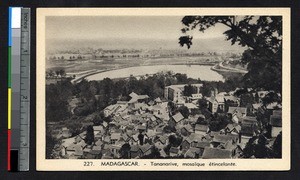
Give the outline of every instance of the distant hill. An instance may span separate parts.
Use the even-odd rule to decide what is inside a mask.
[[[146,50],[157,49],[175,50],[197,52],[242,52],[246,49],[238,45],[234,45],[232,46],[230,41],[226,41],[224,37],[217,37],[219,38],[201,39],[194,39],[191,49],[187,50],[187,48],[180,47],[178,43],[178,39],[173,40],[165,39],[96,39],[92,40],[76,39],[50,39],[46,40],[46,44],[47,52],[52,52],[58,50],[67,50],[84,48],[88,48],[88,47],[92,48],[113,49],[142,49]]]

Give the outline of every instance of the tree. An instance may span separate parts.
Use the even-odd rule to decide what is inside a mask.
[[[208,101],[203,97],[203,98],[198,100],[198,104],[199,108],[200,109],[202,113],[207,110],[208,105]]]
[[[248,73],[244,75],[243,81],[245,85],[256,88],[262,88],[266,90],[273,90],[281,93],[282,75],[282,25],[282,16],[203,16],[184,16],[182,22],[185,26],[181,31],[185,34],[179,38],[179,44],[182,46],[186,45],[189,49],[192,44],[193,37],[187,33],[197,28],[200,32],[204,32],[205,30],[218,24],[222,24],[229,28],[224,33],[226,36],[226,40],[230,40],[232,44],[238,43],[239,45],[249,48],[243,53],[242,62],[247,65]]]
[[[280,132],[276,138],[273,145],[273,154],[274,158],[281,158],[282,156],[282,132]]]
[[[254,146],[255,146],[254,142],[256,139],[256,137],[251,137],[253,138],[250,138],[245,147],[243,150],[243,152],[242,157],[247,158],[249,158],[254,155]]]
[[[185,106],[180,106],[178,109],[178,111],[182,114],[184,118],[188,118],[190,113],[188,108]]]
[[[140,133],[138,136],[138,138],[141,146],[142,145],[144,144],[144,135]]]
[[[54,158],[53,155],[54,150],[55,146],[58,142],[58,140],[52,136],[52,132],[48,130],[47,129],[46,138],[46,158],[48,159],[52,159]]]
[[[178,147],[182,142],[182,137],[178,137],[174,135],[170,135],[169,138],[169,143],[171,146],[172,147]]]
[[[266,146],[267,140],[265,136],[264,135],[260,135],[259,134],[257,143],[254,147],[254,156],[257,158],[268,158],[270,153],[270,149]]]
[[[59,73],[61,77],[65,77],[66,75],[65,70],[64,69],[60,69],[59,72]]]
[[[128,143],[124,143],[126,144],[123,144],[119,151],[120,154],[122,159],[129,159],[130,157],[130,151],[131,147]]]
[[[85,143],[89,145],[93,145],[92,144],[94,141],[94,131],[93,126],[89,125],[87,128],[86,132]]]
[[[190,84],[185,86],[184,87],[183,95],[186,96],[190,96],[195,93],[195,89],[194,91],[195,88],[191,85]]]

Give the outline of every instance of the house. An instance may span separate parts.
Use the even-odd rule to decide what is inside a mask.
[[[77,148],[76,146],[74,155],[76,158],[80,158],[83,157],[83,149],[80,147]]]
[[[101,146],[100,146],[94,145],[96,146],[93,146],[89,153],[93,156],[94,156],[95,159],[100,159],[101,157],[101,148],[102,150]]]
[[[231,159],[232,157],[232,152],[230,150],[222,149],[213,148],[209,147],[205,147],[202,157],[202,159]]]
[[[139,95],[133,92],[130,94],[128,95],[132,98],[128,101],[128,104],[130,107],[135,108],[135,104],[137,103],[141,103],[145,102],[146,103],[148,101],[149,97],[148,95]]]
[[[164,95],[165,99],[173,101],[174,103],[183,102],[184,102],[183,95],[184,88],[185,84],[181,85],[173,85],[165,87]]]
[[[186,149],[186,150],[190,148],[193,141],[193,139],[189,137],[185,139],[184,139],[181,144],[182,149]]]
[[[111,155],[111,145],[109,144],[104,144],[103,148],[101,149],[102,159],[108,159],[106,158],[111,157],[112,153]]]
[[[209,129],[208,125],[196,124],[195,127],[195,133],[198,134],[205,136],[209,131]]]
[[[134,136],[133,134],[130,140],[129,139],[129,144],[132,145],[138,145],[139,143],[139,141],[138,134],[134,134]]]
[[[257,134],[257,126],[253,124],[242,124],[241,126],[240,137],[241,135],[240,139],[240,143],[247,143],[249,140],[251,138]]]
[[[115,144],[116,141],[120,140],[121,137],[121,133],[112,133],[110,137],[110,144]]]
[[[251,109],[253,114],[257,113],[260,107],[261,108],[262,107],[262,103],[254,103],[256,104],[252,104],[252,108]]]
[[[148,144],[145,144],[141,146],[140,145],[140,150],[141,154],[140,157],[150,155],[151,154],[151,150],[152,146],[151,145],[147,143]]]
[[[186,106],[191,114],[192,110],[198,109],[198,107],[193,103],[185,103],[184,106]]]
[[[218,108],[219,109],[223,111],[225,110],[225,104],[224,106],[225,102],[224,97],[223,95],[215,95],[217,96],[212,96],[206,100],[208,100],[208,109],[213,113],[217,112]]]
[[[182,124],[183,122],[181,121],[185,118],[183,116],[179,111],[177,114],[173,115],[171,119],[169,121],[169,126],[174,127],[178,124]]]
[[[188,123],[192,125],[196,124],[199,118],[203,118],[201,119],[205,120],[205,116],[201,114],[197,114],[195,115],[190,115],[188,119],[187,120]]]
[[[123,133],[120,139],[124,141],[125,143],[129,142],[131,138],[130,137],[127,133]]]
[[[144,125],[139,125],[137,128],[137,130],[141,133],[145,131],[146,131],[147,127]]]
[[[187,136],[194,132],[193,128],[190,124],[186,124],[188,125],[184,125],[180,130],[180,132],[183,136]]]
[[[203,136],[199,134],[191,133],[188,137],[183,140],[181,144],[182,149],[189,149],[191,147],[196,147],[197,143],[202,141],[203,140]]]
[[[94,136],[96,136],[96,134],[101,134],[105,131],[104,130],[103,126],[99,125],[100,126],[93,126],[94,132]]]
[[[80,152],[81,154],[82,149],[81,145],[72,143],[73,144],[70,144],[67,148],[66,146],[65,151],[66,153],[64,154],[71,156],[71,155],[75,155],[75,152],[78,153]],[[83,156],[83,151],[82,154]]]
[[[103,144],[103,143],[100,139],[98,140],[93,144],[97,146],[102,146]]]
[[[230,115],[233,122],[238,123],[241,118],[246,116],[247,114],[247,108],[243,107],[229,107],[228,110],[227,114],[228,113]]]
[[[159,149],[163,149],[168,143],[168,136],[166,135],[162,135],[160,136],[154,140],[155,147],[157,147]]]
[[[171,157],[175,157],[178,156],[179,152],[179,149],[176,147],[171,147],[169,151]]]
[[[138,145],[132,145],[130,151],[130,156],[131,158],[135,158],[139,157],[140,153],[140,149]]]
[[[152,105],[152,109],[153,115],[158,116],[162,114],[163,110],[162,106],[160,105],[162,104],[157,104],[153,106]]]
[[[160,156],[164,158],[168,156],[164,150],[165,149],[161,149],[160,151],[159,149]]]
[[[115,144],[111,146],[111,151],[113,155],[114,158],[120,158],[120,153],[119,153],[121,148],[123,144]]]
[[[118,105],[112,104],[114,105],[110,105],[106,107],[103,111],[104,112],[104,116],[107,117],[113,113],[117,106]]]
[[[242,125],[246,124],[257,125],[258,123],[257,119],[255,118],[257,117],[251,116],[245,116],[239,119],[239,123]]]
[[[155,131],[153,130],[148,130],[145,134],[145,135],[148,141],[149,139],[151,142],[156,135]]]
[[[191,94],[193,95],[189,98],[193,101],[194,100],[197,100],[202,99],[203,95],[200,93],[196,93],[198,94]]]
[[[282,130],[282,118],[281,114],[277,114],[273,112],[273,115],[270,116],[270,120],[269,124],[270,124],[272,128],[271,129],[271,137],[277,137],[277,136]]]
[[[228,133],[235,134],[239,134],[241,130],[241,126],[239,124],[232,123],[228,124],[224,129],[224,133],[226,134]]]
[[[201,157],[204,151],[205,147],[211,147],[211,146],[210,142],[206,141],[200,141],[202,142],[198,142],[196,145],[196,148],[200,149],[199,150],[199,156]]]
[[[155,104],[159,104],[158,105],[162,104],[162,101],[159,97],[154,100]]]
[[[187,158],[199,158],[200,156],[200,149],[199,148],[195,148],[191,147],[191,148],[187,150],[184,154],[184,157]]]
[[[72,135],[69,129],[65,127],[62,128],[62,133],[61,137],[64,138],[68,138],[72,136]]]
[[[237,143],[239,139],[239,135],[229,134],[223,135],[221,134],[217,134],[219,135],[215,135],[211,142],[212,146],[214,147],[218,147],[219,145],[223,145],[227,143],[229,141],[234,142],[232,143]]]
[[[88,157],[86,156],[90,153],[91,149],[92,148],[86,148],[84,149],[83,150],[83,155],[86,159]]]

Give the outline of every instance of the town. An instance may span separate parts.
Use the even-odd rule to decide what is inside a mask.
[[[149,94],[139,94],[133,91],[127,94],[127,100],[117,101],[105,107],[99,113],[100,121],[96,122],[91,120],[82,122],[82,126],[75,134],[62,123],[59,127],[57,122],[47,122],[47,128],[54,127],[50,134],[55,141],[50,153],[50,158],[83,159],[121,159],[138,158],[142,159],[179,158],[223,159],[238,158],[281,158],[282,107],[280,102],[264,103],[269,96],[281,96],[280,94],[270,91],[237,88],[227,92],[219,92],[219,88],[214,88],[208,93],[203,94],[203,83],[198,83],[188,84],[175,84],[164,87],[163,97],[153,97]],[[81,102],[79,97],[73,96],[68,102],[73,115]],[[242,94],[247,94],[246,98]]]

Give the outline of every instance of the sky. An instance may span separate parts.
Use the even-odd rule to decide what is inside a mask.
[[[182,16],[50,16],[46,18],[46,40],[55,41],[64,41],[68,42],[73,41],[96,41],[101,42],[102,46],[108,46],[109,49],[114,46],[118,47],[123,46],[133,47],[134,46],[140,46],[143,48],[147,48],[147,43],[151,49],[160,44],[165,46],[164,42],[170,43],[170,48],[178,47],[178,38],[183,35],[181,29],[184,27],[181,22]],[[220,24],[207,30],[203,33],[198,31],[194,31],[190,34],[197,40],[213,39],[217,39],[221,41],[225,41],[225,37],[222,33],[227,30],[226,26]],[[229,41],[226,45],[230,45]]]

